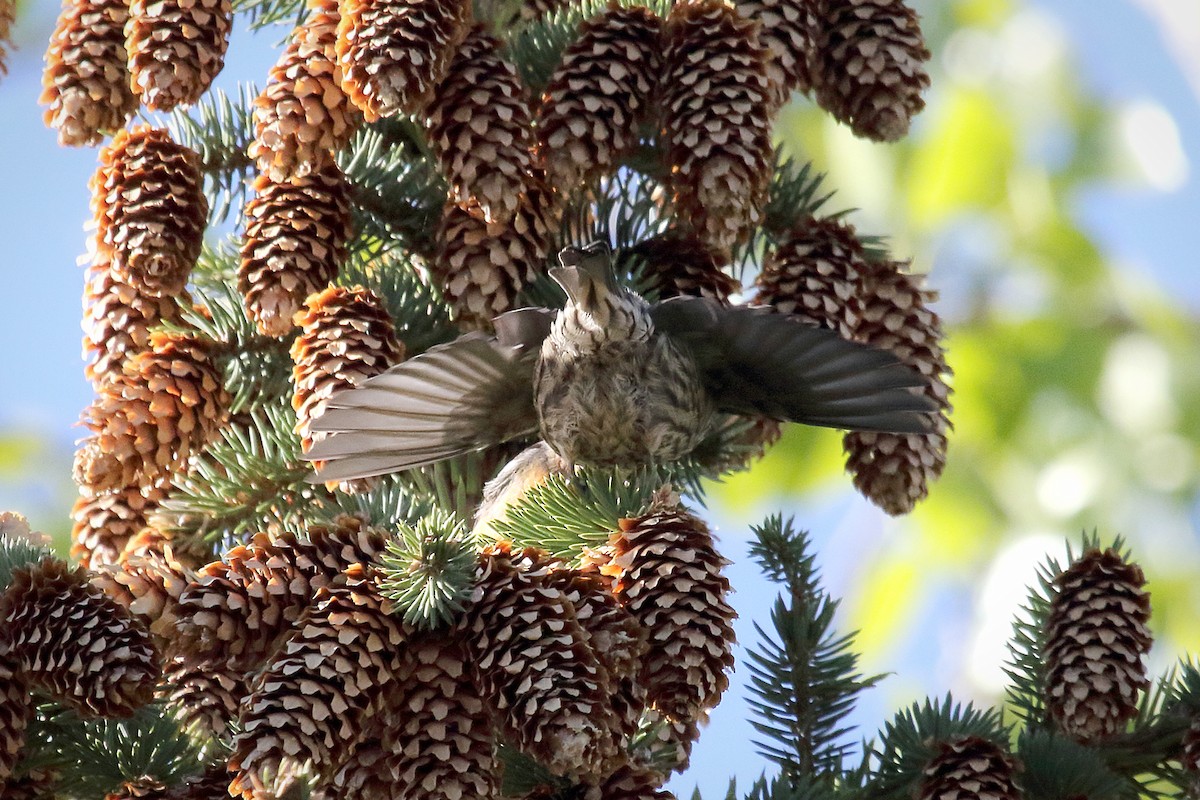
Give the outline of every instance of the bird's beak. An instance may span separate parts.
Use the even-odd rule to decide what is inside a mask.
[[[583,248],[567,247],[558,255],[562,266],[549,269],[549,274],[564,290],[575,305],[585,310],[594,311],[603,300],[617,288],[612,270],[610,253],[606,244],[598,242]]]

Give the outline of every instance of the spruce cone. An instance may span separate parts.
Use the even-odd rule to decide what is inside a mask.
[[[123,783],[119,788],[105,795],[104,800],[165,800],[168,790],[166,785],[160,781],[150,776],[145,776]]]
[[[429,106],[429,137],[437,156],[441,170],[450,186],[452,200],[469,207],[489,223],[509,223],[520,211],[521,198],[531,183],[533,135],[529,100],[514,67],[499,56],[500,42],[480,26],[473,29],[460,46]]]
[[[452,203],[446,205],[435,235],[436,254],[430,268],[454,314],[459,325],[466,328],[489,330],[494,317],[517,307],[518,294],[546,268],[551,246],[551,233],[556,224],[557,211],[549,192],[539,187],[522,196],[517,215],[507,224],[489,223]]]
[[[295,317],[303,332],[292,344],[294,394],[292,403],[297,413],[296,433],[301,437],[302,448],[306,453],[315,439],[309,427],[324,411],[327,401],[334,393],[359,384],[404,360],[405,346],[396,338],[393,323],[381,301],[373,292],[363,288],[331,287],[309,298],[304,310]]]
[[[930,84],[924,63],[932,56],[925,45],[916,13],[901,0],[817,0],[817,49],[812,66],[812,81],[817,102],[857,135],[879,141],[896,141],[908,132],[911,120],[925,105],[920,93]]]
[[[332,153],[346,145],[362,122],[362,115],[342,90],[342,72],[334,49],[339,18],[337,0],[308,0],[312,9],[307,20],[294,30],[291,41],[277,63],[272,67],[267,85],[254,104],[255,137],[248,154],[257,160],[260,171],[277,183],[305,176],[331,162]]]
[[[832,330],[847,339],[854,339],[861,322],[864,277],[875,268],[868,262],[865,250],[852,225],[833,217],[818,218],[810,216],[798,223],[776,249],[767,253],[756,283],[756,302],[797,317],[803,322]]]
[[[1019,768],[1011,756],[1000,746],[983,738],[972,736],[960,736],[951,740],[939,742],[935,746],[937,753],[923,769],[919,787],[914,794],[915,800],[946,800],[951,797],[960,800],[1020,800],[1024,796],[1013,780]]]
[[[741,282],[721,269],[728,262],[724,253],[715,252],[693,236],[676,229],[640,241],[630,252],[646,260],[648,280],[644,293],[659,299],[681,296],[709,297],[727,305],[731,296],[741,290]]]
[[[809,63],[814,54],[815,10],[817,0],[735,0],[735,7],[742,17],[759,23],[759,39],[770,51],[767,71],[777,102],[783,104],[791,91],[809,92],[812,82]]]
[[[223,65],[232,23],[232,5],[230,0],[131,0],[129,23],[126,28],[126,43],[133,89],[150,110],[169,111],[177,106],[194,104],[207,89]]]
[[[758,43],[756,24],[743,19],[721,0],[683,0],[675,4],[666,25],[663,88],[663,141],[666,147],[676,218],[689,220],[698,238],[716,253],[726,254],[762,221],[773,164],[770,130],[777,107],[766,73],[768,51]]]
[[[619,601],[650,633],[649,650],[643,662],[641,679],[647,688],[649,702],[672,721],[695,722],[719,702],[728,684],[727,670],[733,667],[732,646],[735,640],[732,622],[736,614],[724,598],[731,587],[720,571],[728,562],[716,552],[708,526],[680,506],[678,496],[663,492],[645,516],[620,521],[620,532],[613,535],[613,565],[621,570],[613,591]]]
[[[57,800],[60,796],[57,791],[60,778],[60,773],[56,769],[47,768],[29,770],[20,775],[11,777],[7,782],[0,781],[0,789],[3,789],[5,800]]]
[[[662,21],[645,7],[612,7],[583,23],[575,41],[568,46],[541,99],[537,126],[540,154],[549,186],[565,195],[599,177],[614,172],[621,158],[637,144],[640,122],[646,115],[659,72],[659,37]]]
[[[39,564],[14,570],[10,587],[0,600],[0,616],[15,659],[32,684],[85,715],[128,716],[151,699],[159,671],[158,656],[146,631],[135,622],[126,610],[89,583],[85,569],[71,568],[59,559],[47,555]]]
[[[455,50],[466,33],[466,26],[471,13],[470,3],[465,0],[413,0],[399,4],[388,0],[340,0],[341,18],[337,29],[336,54],[342,71],[343,89],[357,107],[363,111],[367,121],[397,114],[422,115],[444,76]]]
[[[638,766],[626,765],[604,779],[599,785],[586,787],[582,795],[582,800],[674,800],[674,795],[660,787],[664,777],[653,771]]]
[[[176,472],[193,453],[213,439],[226,418],[230,398],[222,386],[221,376],[209,356],[210,343],[189,334],[158,332],[151,335],[151,349],[132,358],[120,379],[110,383],[84,414],[84,421],[94,434],[75,457],[76,482],[94,492],[139,484],[148,485],[162,476]]]
[[[379,699],[382,689],[396,679],[397,651],[406,636],[387,601],[379,595],[373,574],[356,564],[345,572],[345,581],[321,589],[295,631],[258,680],[241,716],[242,730],[235,739],[229,765],[235,775],[229,790],[251,800],[270,796],[278,776],[291,767],[310,763],[319,766],[343,760],[356,740],[364,733],[364,721]]]
[[[117,563],[129,543],[147,524],[147,517],[166,496],[167,488],[161,481],[144,487],[134,485],[105,492],[93,492],[83,486],[72,510],[73,520],[71,558],[85,567],[96,568]]]
[[[29,683],[17,658],[10,652],[7,644],[0,645],[0,678],[0,789],[4,786],[19,758],[25,741],[25,731],[34,711],[34,704],[31,700]]]
[[[511,552],[506,543],[490,546],[482,552],[471,603],[459,623],[459,630],[470,648],[469,661],[475,666],[481,690],[499,711],[501,731],[520,749],[535,758],[555,774],[588,779],[609,774],[622,760],[619,744],[622,722],[612,709],[610,680],[577,620],[574,607],[563,592],[546,583],[546,575],[553,564],[544,561],[538,551]]]
[[[1137,715],[1138,694],[1149,686],[1144,659],[1152,642],[1147,623],[1151,610],[1143,572],[1137,564],[1126,563],[1115,549],[1090,549],[1055,579],[1056,592],[1045,629],[1046,701],[1054,721],[1065,734],[1084,744],[1099,742],[1122,731],[1126,723]]]
[[[329,286],[347,257],[346,245],[353,233],[348,183],[336,165],[329,161],[307,176],[279,183],[267,175],[260,175],[253,184],[257,195],[244,206],[246,224],[237,286],[244,298],[247,311],[262,333],[269,336],[284,336],[293,329],[295,315],[301,310],[307,297]]]
[[[208,208],[202,189],[199,155],[187,148],[172,142],[168,131],[141,126],[118,132],[111,143],[100,151],[101,165],[91,180],[92,206],[98,228],[96,236],[99,261],[110,261],[115,275],[141,293],[155,296],[180,294],[200,253]]]
[[[43,90],[38,102],[46,107],[44,118],[47,125],[57,131],[60,145],[93,145],[101,141],[106,132],[121,129],[138,108],[138,100],[130,86],[124,31],[130,13],[127,0],[65,0],[45,56],[46,66],[43,75]]]
[[[150,330],[164,323],[178,324],[183,320],[178,300],[173,296],[157,296],[145,294],[117,275],[108,263],[100,262],[92,267],[86,280],[83,301],[83,356],[86,363],[85,374],[97,389],[121,374],[124,362],[133,355],[149,348]]]
[[[939,412],[932,414],[934,430],[926,434],[903,434],[868,432],[850,432],[844,437],[843,446],[847,454],[847,470],[854,474],[854,485],[862,494],[891,515],[907,514],[928,492],[929,484],[940,475],[944,467],[951,406],[946,378],[951,373],[941,346],[942,333],[939,318],[927,305],[937,295],[921,288],[922,277],[901,272],[899,263],[890,262],[877,265],[864,279],[861,319],[855,333],[855,339],[891,352],[929,380],[924,392],[939,406]]]
[[[231,726],[238,718],[244,703],[250,692],[246,675],[241,671],[231,668],[221,658],[198,658],[190,653],[175,656],[165,664],[162,693],[183,729],[199,731],[203,736],[225,739],[232,735]]]
[[[368,720],[365,732],[356,742],[346,758],[329,776],[314,787],[310,800],[367,800],[371,798],[389,798],[395,796],[392,789],[396,781],[396,772],[392,762],[393,750],[399,744],[389,731],[400,724],[394,716],[396,709],[384,708]]]
[[[184,589],[195,577],[192,570],[176,559],[170,544],[159,550],[145,550],[123,554],[119,564],[103,565],[92,575],[91,583],[127,609],[145,625],[156,638],[156,644],[164,653],[176,638],[179,600]]]

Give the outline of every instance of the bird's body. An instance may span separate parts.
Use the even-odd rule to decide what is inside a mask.
[[[496,337],[473,333],[436,347],[330,399],[327,410],[311,427],[329,434],[315,443],[305,457],[322,462],[319,480],[344,480],[417,467],[534,432],[567,464],[612,465],[669,462],[687,456],[711,430],[718,412],[749,413],[831,427],[911,433],[928,431],[933,404],[920,391],[926,380],[884,351],[843,340],[830,331],[809,327],[767,309],[722,306],[708,299],[684,297],[652,305],[614,279],[606,246],[565,249],[552,276],[568,293],[563,310],[521,309],[496,318]]]

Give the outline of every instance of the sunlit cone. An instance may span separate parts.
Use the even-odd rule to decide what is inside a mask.
[[[160,482],[143,487],[136,485],[95,493],[83,486],[72,510],[73,520],[71,558],[86,567],[97,568],[102,565],[116,564],[128,543],[147,525],[147,515],[166,497],[166,487]]]
[[[642,766],[648,773],[661,775],[661,782],[665,782],[671,772],[681,772],[688,767],[692,750],[700,735],[700,728],[708,723],[708,713],[701,713],[697,718],[684,720],[667,718],[658,710],[652,709],[642,718],[648,734],[643,738],[639,738],[638,745],[631,754],[633,763]]]
[[[660,19],[645,7],[612,7],[584,22],[574,42],[567,47],[541,99],[537,117],[539,152],[548,184],[558,192],[569,193],[600,176],[614,172],[620,161],[637,143],[640,122],[647,116],[660,69],[659,50]]]
[[[756,24],[742,18],[721,0],[682,0],[674,5],[665,27],[664,75],[661,82],[662,138],[666,150],[676,219],[688,220],[697,237],[716,253],[727,253],[761,223],[773,166],[771,125],[778,106],[767,76],[768,51],[757,39]]]
[[[364,112],[367,121],[398,114],[422,116],[466,31],[471,12],[470,3],[465,0],[416,0],[400,3],[383,0],[339,0],[341,19],[337,29],[336,54],[342,73],[343,88],[354,104]]]
[[[96,241],[97,261],[108,262],[117,277],[146,295],[178,295],[183,289],[200,252],[208,207],[202,188],[199,156],[193,151],[172,141],[166,130],[140,126],[130,130],[121,130],[100,153],[100,166],[91,180],[92,208],[97,226]]]
[[[195,577],[193,570],[176,558],[172,547],[167,544],[160,548],[152,549],[126,550],[121,556],[119,563],[102,565],[95,569],[90,582],[116,601],[142,622],[155,637],[157,648],[165,653],[176,639],[179,599],[184,589]]]
[[[44,118],[47,125],[58,132],[58,140],[61,145],[92,145],[101,141],[105,133],[120,129],[136,111],[139,103],[130,86],[124,30],[129,14],[128,0],[65,0],[45,56],[40,103],[46,107]],[[9,0],[0,0],[0,7],[15,5]]]
[[[29,683],[17,658],[10,652],[7,644],[0,645],[0,678],[0,789],[4,786],[20,756],[25,740],[25,732],[34,711],[34,704],[31,700]]]
[[[951,797],[960,800],[1021,800],[1023,794],[1014,781],[1018,768],[1016,762],[1002,747],[988,740],[973,736],[960,736],[934,745],[937,754],[923,768],[919,786],[913,795],[916,800],[944,800]]]
[[[735,6],[740,15],[759,24],[759,40],[769,49],[768,74],[778,102],[784,102],[792,90],[806,92],[811,88],[810,62],[814,55],[815,8],[818,0],[735,0]]]
[[[505,542],[487,547],[481,554],[471,602],[459,623],[460,634],[471,649],[468,657],[476,670],[482,694],[497,707],[500,730],[516,747],[538,760],[554,774],[594,780],[609,773],[621,763],[620,739],[622,723],[612,707],[609,677],[577,620],[574,607],[562,591],[546,583],[545,576],[556,563],[545,560],[538,551],[511,551]]]
[[[663,776],[647,768],[627,764],[603,779],[598,785],[585,787],[580,800],[674,800],[674,796],[668,791],[660,788],[663,781]]]
[[[518,307],[519,293],[546,269],[557,212],[553,200],[545,189],[539,187],[522,196],[517,213],[508,224],[490,223],[452,203],[446,205],[435,234],[436,253],[430,269],[460,326],[473,329],[490,329],[493,317]]]
[[[125,782],[115,790],[107,793],[103,800],[165,800],[168,796],[168,786],[154,777],[144,776],[139,778]]]
[[[353,233],[349,188],[344,176],[335,164],[329,161],[307,176],[280,182],[262,174],[253,182],[256,196],[246,203],[244,210],[245,227],[237,283],[248,313],[263,334],[283,337],[292,330],[296,313],[301,310],[307,297],[328,287],[347,258],[347,243]]]
[[[187,297],[149,295],[139,290],[116,274],[107,262],[100,262],[89,269],[83,296],[83,357],[85,361],[85,375],[98,387],[121,374],[124,362],[133,355],[148,348],[151,329],[165,323],[178,324],[183,320],[179,301]]]
[[[267,86],[255,100],[253,112],[255,135],[248,154],[257,160],[260,171],[276,182],[304,176],[330,162],[333,152],[345,146],[363,121],[362,114],[343,91],[341,66],[336,62],[335,43],[339,17],[337,0],[310,0],[311,11],[306,21],[294,30],[289,44],[271,70]]]
[[[249,800],[271,796],[278,775],[297,765],[313,764],[319,767],[341,761],[364,730],[369,711],[375,706],[383,689],[395,682],[398,652],[406,634],[388,602],[379,595],[372,572],[356,564],[346,571],[344,580],[320,590],[293,633],[262,673],[244,707],[229,764],[234,776],[229,789]]]
[[[1126,562],[1114,548],[1102,550],[1090,549],[1053,580],[1056,589],[1045,630],[1045,700],[1055,723],[1064,734],[1085,744],[1103,741],[1124,730],[1125,724],[1138,715],[1138,695],[1149,686],[1144,660],[1153,641],[1147,625],[1151,609],[1143,572],[1137,564]]]
[[[60,796],[57,791],[60,780],[60,771],[50,768],[27,770],[11,777],[7,783],[0,783],[0,787],[4,792],[4,800],[55,800]]]
[[[645,294],[662,299],[678,296],[708,297],[725,304],[742,288],[739,280],[722,270],[727,264],[726,254],[714,251],[691,234],[677,230],[671,230],[640,241],[631,252],[645,261],[647,284]]]
[[[210,358],[211,342],[186,333],[156,332],[151,336],[151,349],[130,359],[121,378],[110,382],[84,414],[84,422],[93,434],[75,456],[75,481],[95,492],[140,484],[147,485],[179,469],[195,452],[214,438],[226,420],[230,399],[222,384],[220,372]]]
[[[766,253],[756,284],[756,302],[795,316],[805,322],[838,332],[843,338],[854,339],[861,320],[865,278],[875,268],[868,261],[866,251],[853,226],[836,217],[809,217],[799,221],[778,246]]]
[[[476,26],[461,44],[435,93],[428,109],[429,137],[442,172],[450,186],[451,198],[461,204],[467,204],[487,222],[507,223],[520,213],[519,204],[530,184],[534,141],[529,98],[513,66],[500,56],[500,40]]]
[[[649,632],[649,649],[642,665],[641,679],[648,691],[648,701],[671,721],[685,723],[699,720],[718,703],[729,682],[727,673],[733,666],[732,646],[735,640],[732,622],[736,614],[725,599],[731,587],[720,571],[728,562],[715,550],[712,536],[704,522],[681,507],[678,496],[664,491],[657,496],[649,512],[637,518],[620,520],[620,529],[611,540],[614,550],[612,565],[621,569],[613,591],[619,601]]]
[[[230,0],[130,0],[130,21],[126,27],[126,44],[133,89],[150,110],[167,111],[181,105],[190,105],[199,100],[223,66],[232,22],[232,5]]]
[[[927,379],[924,393],[937,404],[938,411],[931,414],[934,430],[926,434],[902,434],[852,431],[844,436],[843,445],[847,455],[847,470],[853,474],[854,485],[864,496],[891,515],[907,514],[928,493],[930,485],[944,470],[948,438],[951,391],[946,379],[951,375],[942,346],[943,335],[939,318],[929,307],[937,294],[921,287],[923,276],[901,272],[902,263],[882,261],[864,276],[861,317],[855,331],[854,339],[891,352]]]
[[[357,385],[403,360],[406,353],[404,345],[395,335],[394,325],[381,300],[372,291],[362,288],[331,287],[308,298],[303,310],[294,319],[303,332],[293,341],[291,349],[294,390],[292,404],[297,414],[296,433],[300,436],[302,449],[307,452],[318,435],[309,430],[313,422],[324,412],[328,399],[337,392]],[[371,485],[370,479],[340,483],[341,490],[353,492]]]
[[[856,135],[879,141],[896,141],[907,133],[912,119],[925,105],[920,93],[930,85],[925,65],[931,55],[925,44],[917,14],[902,0],[816,0],[816,52],[812,64],[812,80],[816,101],[838,120],[848,125]]]
[[[14,570],[11,585],[0,599],[0,616],[11,650],[11,655],[33,685],[84,715],[127,716],[150,700],[160,671],[158,656],[146,630],[130,616],[128,611],[89,583],[86,570],[70,567],[61,560],[49,555],[35,565]]]

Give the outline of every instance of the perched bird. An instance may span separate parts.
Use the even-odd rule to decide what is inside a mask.
[[[764,308],[726,306],[705,298],[677,297],[653,305],[616,281],[606,244],[564,249],[550,275],[568,294],[564,309],[524,308],[496,317],[494,337],[476,331],[425,352],[333,397],[311,430],[327,432],[304,457],[320,462],[318,481],[349,480],[422,466],[511,439],[537,433],[566,464],[625,465],[674,461],[689,454],[711,429],[719,412],[766,415],[772,418],[846,429],[918,433],[930,431],[933,404],[920,390],[927,380],[885,351],[844,340],[831,331],[807,326]]]

